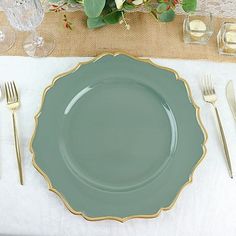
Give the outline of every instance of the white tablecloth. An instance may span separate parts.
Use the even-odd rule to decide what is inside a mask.
[[[15,153],[14,149],[10,114],[7,109],[4,101],[0,101],[0,235],[10,234],[15,235],[55,235],[84,236],[97,235],[102,236],[111,235],[162,236],[206,236],[210,235],[219,236],[225,235],[230,236],[236,236],[236,178],[231,180],[228,175],[220,142],[218,138],[213,116],[209,105],[203,102],[199,87],[199,80],[206,73],[213,74],[219,99],[219,107],[232,159],[232,164],[236,175],[236,124],[229,109],[225,96],[225,86],[227,81],[231,79],[236,81],[236,64],[216,63],[204,61],[172,60],[159,59],[154,61],[162,65],[171,67],[177,70],[181,76],[189,82],[195,100],[201,108],[201,114],[203,122],[208,132],[209,138],[207,144],[208,152],[204,160],[197,169],[194,175],[193,182],[181,194],[172,210],[163,213],[156,219],[134,219],[122,224],[114,221],[88,222],[81,217],[72,215],[64,206],[60,199],[53,193],[48,191],[46,182],[43,178],[33,167],[31,163],[31,155],[29,149],[29,142],[34,126],[34,114],[38,111],[43,89],[51,82],[53,77],[59,73],[66,71],[81,61],[85,61],[89,58],[53,58],[35,59],[23,57],[0,57],[0,83],[9,80],[15,80],[20,90],[22,105],[18,113],[20,133],[24,162],[25,186],[19,185]]]

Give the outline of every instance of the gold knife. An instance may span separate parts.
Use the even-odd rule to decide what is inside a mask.
[[[236,101],[234,92],[233,81],[231,80],[227,83],[226,88],[226,94],[227,100],[233,115],[233,116],[236,121]]]

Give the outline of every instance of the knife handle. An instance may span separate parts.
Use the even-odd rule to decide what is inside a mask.
[[[223,143],[224,150],[227,163],[229,172],[231,178],[233,178],[233,175],[231,162],[228,148],[224,132],[220,117],[217,107],[214,104],[214,108],[216,115],[218,124],[221,136],[221,139]]]

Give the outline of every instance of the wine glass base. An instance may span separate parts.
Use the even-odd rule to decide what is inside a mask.
[[[0,27],[0,54],[7,51],[14,45],[16,36],[15,37],[15,32],[9,27],[3,26],[5,27]]]
[[[29,35],[25,40],[23,44],[24,52],[25,50],[26,54],[32,57],[45,57],[51,54],[55,47],[55,40],[53,36],[49,33],[45,32],[39,32],[37,35],[36,39],[34,34]]]

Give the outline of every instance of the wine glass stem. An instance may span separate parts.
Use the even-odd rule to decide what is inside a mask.
[[[5,34],[0,30],[0,42],[3,42],[5,38]]]
[[[38,34],[36,30],[34,30],[32,31],[33,39],[33,45],[35,45],[37,47],[42,47],[44,43],[44,41],[43,37],[42,37]]]

